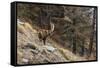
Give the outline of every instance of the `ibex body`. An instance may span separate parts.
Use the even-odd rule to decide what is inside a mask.
[[[50,23],[50,30],[42,29],[41,28],[38,32],[38,37],[40,41],[43,41],[44,45],[46,44],[46,40],[48,36],[49,36],[53,33],[54,29],[54,27],[55,27],[53,23]]]

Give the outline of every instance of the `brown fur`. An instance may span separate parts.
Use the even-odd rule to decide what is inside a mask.
[[[44,29],[40,29],[38,32],[38,36],[39,40],[43,42],[45,46],[47,37],[51,35],[54,30],[54,24],[50,23],[51,27],[51,29],[49,30]]]

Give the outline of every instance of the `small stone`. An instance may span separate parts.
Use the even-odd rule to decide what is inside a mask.
[[[28,59],[23,58],[22,61],[26,63],[30,62],[29,61]]]
[[[38,54],[38,51],[36,50],[31,50],[32,53]]]
[[[56,50],[57,49],[52,46],[44,46],[48,51],[52,52]]]

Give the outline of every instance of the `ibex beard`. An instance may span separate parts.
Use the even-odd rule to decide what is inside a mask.
[[[54,29],[54,24],[52,23],[50,23],[50,30],[42,29],[38,30],[38,36],[39,40],[43,42],[45,46],[46,42],[47,37],[48,37],[53,33]]]

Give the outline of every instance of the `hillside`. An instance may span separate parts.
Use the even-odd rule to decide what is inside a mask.
[[[39,40],[36,27],[32,26],[30,23],[26,22],[24,22],[18,21],[17,24],[17,44],[18,42],[17,47],[17,63],[20,64],[35,64],[46,63],[50,63],[63,62],[78,61],[83,61],[87,60],[82,57],[80,57],[74,54],[70,51],[60,46],[62,45],[59,44],[55,41],[48,37],[47,42],[46,40],[46,45],[45,45]]]

